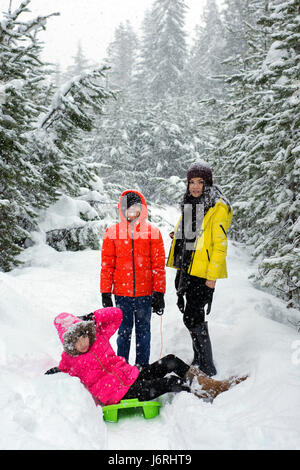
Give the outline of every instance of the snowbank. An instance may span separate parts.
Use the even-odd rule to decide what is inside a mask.
[[[1,448],[17,450],[47,450],[76,450],[103,449],[106,445],[106,432],[101,410],[96,408],[93,400],[89,393],[85,390],[77,379],[73,380],[64,374],[58,374],[54,376],[39,376],[30,369],[30,365],[35,361],[29,358],[22,363],[18,361],[3,373],[0,398],[2,422],[6,426],[1,438]],[[103,440],[98,438],[102,436]]]
[[[50,376],[43,375],[47,369],[58,364],[61,352],[61,345],[53,325],[54,316],[65,310],[80,315],[101,307],[99,288],[100,252],[91,250],[76,252],[58,252],[47,246],[40,240],[38,244],[25,250],[21,256],[26,265],[6,274],[0,273],[0,328],[2,332],[0,343],[0,402],[2,430],[0,441],[0,449],[148,449],[181,450],[204,449],[299,449],[300,410],[299,405],[300,370],[300,337],[295,327],[280,322],[287,316],[284,303],[272,296],[254,288],[247,279],[252,270],[251,259],[242,247],[230,242],[228,262],[229,279],[218,281],[213,308],[208,319],[218,377],[223,378],[236,374],[249,374],[248,380],[219,396],[212,405],[187,393],[164,395],[161,399],[163,405],[159,417],[153,420],[145,420],[139,416],[120,420],[118,424],[102,422],[102,409],[95,406],[93,399],[77,379],[61,374]],[[191,340],[176,306],[174,283],[175,270],[167,269],[166,311],[163,317],[153,316],[151,361],[159,360],[160,354],[174,353],[189,363],[192,358]],[[152,212],[154,219],[164,220],[163,233],[167,253],[170,245],[168,233],[177,216],[176,210],[161,211],[156,207]],[[134,338],[129,362],[134,363]],[[294,318],[300,320],[299,312],[293,311]],[[111,342],[115,347],[116,335]]]
[[[58,374],[54,376],[45,376],[44,372],[59,360],[59,347],[54,334],[52,305],[47,302],[47,293],[54,297],[58,287],[52,283],[49,268],[34,266],[9,275],[0,273],[0,293],[1,297],[0,312],[0,325],[2,333],[0,343],[0,404],[2,423],[6,431],[1,433],[0,449],[101,449],[105,447],[105,427],[103,422],[101,409],[97,409],[91,396],[82,386],[78,379],[73,380],[65,374]],[[48,257],[50,251],[53,255],[52,262],[57,259],[54,250],[40,247],[37,261],[44,258],[44,252]],[[35,248],[30,251],[35,254],[39,250]],[[52,270],[53,279],[58,278]],[[103,442],[99,441],[99,436],[103,436]]]

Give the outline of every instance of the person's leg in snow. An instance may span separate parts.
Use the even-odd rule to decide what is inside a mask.
[[[125,358],[128,363],[130,349],[132,332],[134,320],[133,315],[133,298],[124,296],[115,296],[116,307],[121,309],[123,314],[122,322],[118,331],[117,342],[117,355]]]
[[[141,401],[151,400],[169,392],[178,393],[184,391],[194,393],[197,397],[212,400],[221,393],[228,390],[231,386],[239,383],[248,377],[234,378],[227,380],[214,380],[195,367],[187,365],[186,363],[174,355],[170,354],[155,362],[141,369],[140,375],[123,398],[124,399],[138,398]],[[177,375],[167,375],[173,373]]]
[[[149,364],[151,335],[150,331],[151,311],[151,306],[152,296],[131,297],[121,296],[115,296],[116,307],[120,308],[123,313],[123,317],[122,322],[118,331],[117,344],[117,355],[123,357],[128,361],[129,357],[132,332],[135,323],[136,345],[136,364],[141,365],[145,365]]]
[[[177,393],[183,391],[191,392],[190,386],[187,383],[185,377],[189,370],[189,366],[174,355],[169,355],[151,364],[141,368],[139,376],[126,394],[123,399],[137,398],[141,401],[150,400],[154,399],[166,393],[171,392]],[[164,377],[168,374],[173,372],[177,374],[175,376]]]
[[[197,366],[207,375],[212,376],[217,373],[213,359],[211,342],[208,330],[208,325],[205,319],[205,315],[203,303],[203,298],[206,280],[204,279],[193,276],[188,276],[188,279],[186,295],[186,304],[184,312],[183,320],[191,336],[194,354],[192,364]]]
[[[134,298],[134,317],[135,325],[136,347],[136,364],[142,366],[149,364],[150,353],[151,331],[150,325],[151,319],[151,310],[152,296],[142,296]]]

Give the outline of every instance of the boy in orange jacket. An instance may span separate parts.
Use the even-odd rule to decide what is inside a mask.
[[[115,305],[123,311],[123,319],[118,332],[117,345],[118,349],[117,354],[124,357],[128,362],[133,325],[135,324],[136,344],[136,364],[142,366],[149,364],[151,333],[150,329],[151,309],[157,314],[162,315],[164,310],[164,295],[166,286],[165,271],[165,253],[163,241],[159,229],[147,222],[148,211],[146,201],[143,195],[137,191],[127,190],[122,193],[119,203],[120,222],[107,228],[104,237],[102,249],[100,289],[102,296],[102,307],[113,307],[112,292],[115,296]]]

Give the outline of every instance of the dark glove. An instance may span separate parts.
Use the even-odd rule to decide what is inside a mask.
[[[177,304],[178,308],[182,314],[183,312],[184,314],[185,306],[184,296],[180,294],[177,294]]]
[[[91,313],[81,316],[79,316],[77,317],[83,321],[93,321],[95,320],[94,316],[94,312],[91,312]]]
[[[102,304],[103,308],[112,307],[113,307],[113,305],[111,293],[102,293]]]
[[[153,312],[154,312],[159,315],[162,315],[164,312],[165,305],[164,298],[164,293],[160,292],[153,292],[152,299],[152,306]]]
[[[61,372],[61,371],[58,367],[54,367],[50,369],[45,372],[45,375],[50,375]]]
[[[202,305],[204,308],[206,304],[207,306],[206,315],[207,315],[210,313],[214,292],[215,289],[209,287],[205,284],[203,288],[203,292]]]

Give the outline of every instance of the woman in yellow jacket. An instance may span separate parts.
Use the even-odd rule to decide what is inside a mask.
[[[218,187],[213,184],[212,171],[205,162],[196,162],[187,170],[187,190],[181,204],[181,216],[174,231],[170,234],[172,241],[167,266],[178,269],[175,281],[178,299],[177,303],[178,307],[183,314],[183,320],[191,335],[194,353],[193,365],[197,365],[202,371],[211,376],[216,374],[216,369],[213,360],[212,351],[205,314],[209,314],[217,278],[227,278],[226,258],[227,250],[227,232],[232,219],[232,210],[229,203]]]

